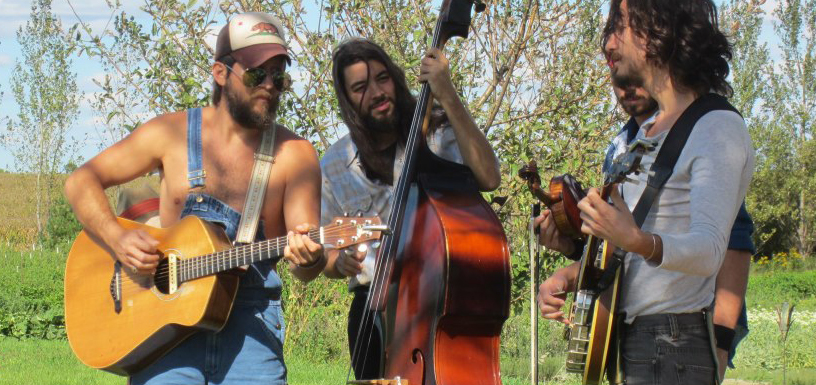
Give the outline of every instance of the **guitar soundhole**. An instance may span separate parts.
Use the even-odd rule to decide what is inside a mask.
[[[163,258],[159,263],[157,267],[156,272],[154,275],[154,286],[160,293],[165,294],[169,294],[169,263],[167,258]]]

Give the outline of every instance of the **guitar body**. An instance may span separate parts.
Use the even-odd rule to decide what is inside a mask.
[[[126,268],[119,268],[113,253],[83,230],[74,242],[67,259],[65,275],[65,321],[70,346],[81,361],[88,366],[123,375],[131,374],[153,362],[193,333],[203,330],[218,331],[224,326],[229,315],[238,287],[239,276],[228,273],[221,273],[182,283],[174,293],[167,293],[166,287],[155,282],[160,276],[133,274]],[[160,229],[119,218],[119,224],[128,229],[142,229],[159,241],[158,250],[167,258],[171,253],[180,259],[207,254],[231,248],[231,244],[221,228],[193,216],[188,216],[170,228]],[[114,298],[117,287],[121,289],[118,310]]]
[[[410,188],[403,231],[398,250],[396,267],[390,285],[387,310],[384,318],[389,325],[386,340],[385,378],[403,378],[410,384],[501,384],[499,365],[501,328],[509,313],[510,285],[509,251],[501,224],[493,211],[475,190],[461,190],[461,180],[449,179],[442,175],[424,174]]]

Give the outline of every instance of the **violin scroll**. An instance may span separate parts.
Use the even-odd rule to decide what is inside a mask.
[[[573,239],[583,239],[584,235],[580,230],[582,223],[580,216],[580,211],[577,207],[577,203],[586,195],[582,186],[573,176],[569,174],[553,177],[550,181],[547,192],[541,188],[541,181],[536,163],[533,159],[529,164],[522,167],[519,172],[519,176],[526,181],[532,194],[550,209],[556,222],[556,226],[560,233]]]

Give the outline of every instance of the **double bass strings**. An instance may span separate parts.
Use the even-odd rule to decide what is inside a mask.
[[[365,349],[361,363],[359,362],[362,349],[361,339],[364,331],[371,330],[367,337],[366,347],[370,346],[371,340],[374,333],[374,319],[376,315],[372,313],[372,305],[381,303],[386,293],[385,288],[394,266],[399,235],[401,231],[401,222],[404,216],[406,199],[408,194],[407,190],[413,169],[415,165],[415,159],[425,114],[430,103],[431,98],[429,85],[425,83],[422,87],[419,101],[415,110],[411,128],[404,153],[406,157],[400,179],[395,189],[394,202],[389,220],[389,226],[393,235],[386,235],[386,240],[380,250],[379,257],[376,264],[375,273],[363,312],[363,318],[359,326],[349,368],[347,374],[346,382],[348,383],[355,363],[360,363],[363,368],[368,359],[369,349]],[[433,47],[440,48],[440,20],[438,17],[433,40]]]

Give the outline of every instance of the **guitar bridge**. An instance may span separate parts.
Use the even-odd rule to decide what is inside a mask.
[[[114,304],[114,309],[117,314],[121,313],[122,307],[122,273],[121,262],[116,261],[114,265],[114,272],[109,287],[109,291]]]
[[[178,272],[177,265],[178,267],[178,257],[176,253],[172,252],[168,254],[168,266],[167,264],[169,282],[168,283],[168,293],[171,294],[175,293],[178,289],[179,284],[177,272]]]

